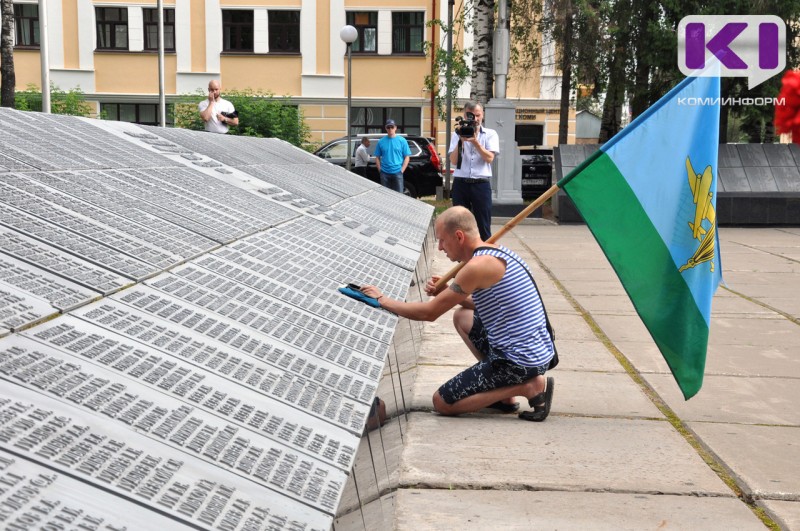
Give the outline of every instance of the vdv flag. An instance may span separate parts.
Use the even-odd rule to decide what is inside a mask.
[[[574,202],[617,274],[642,320],[662,353],[686,400],[695,395],[702,386],[708,338],[712,297],[721,279],[721,267],[715,215],[718,165],[720,78],[716,77],[688,77],[557,184]]]

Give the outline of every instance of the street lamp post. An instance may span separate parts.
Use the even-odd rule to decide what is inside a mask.
[[[351,82],[351,67],[352,63],[351,56],[351,50],[352,44],[358,37],[358,32],[356,28],[350,25],[345,25],[340,32],[340,38],[346,43],[348,68],[347,77],[347,111],[346,115],[347,125],[347,147],[346,170],[351,171],[352,148],[351,129],[351,97],[352,93]]]

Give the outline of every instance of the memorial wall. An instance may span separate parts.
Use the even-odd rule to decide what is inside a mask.
[[[349,282],[376,284],[389,296],[421,301],[433,244],[432,207],[381,187],[279,140],[238,137],[0,109],[0,526],[4,529],[379,529],[391,522],[392,502],[422,326],[344,297],[337,288]]]

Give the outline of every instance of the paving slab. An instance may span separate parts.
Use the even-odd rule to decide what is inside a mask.
[[[707,421],[737,423],[800,426],[800,387],[796,379],[767,377],[748,377],[705,375],[702,389],[688,401],[684,400],[677,385],[671,375],[645,374],[645,379],[683,421]]]
[[[720,239],[729,242],[734,242],[762,248],[768,248],[798,246],[798,236],[800,236],[800,230],[796,227],[766,228],[752,228],[722,227],[719,233]]]
[[[720,457],[725,464],[740,481],[745,492],[757,498],[767,498],[794,501],[800,501],[800,427],[786,427],[741,425],[694,422],[687,424],[700,438],[704,444]]]
[[[397,492],[396,529],[420,529],[485,531],[508,530],[606,530],[610,531],[654,529],[753,530],[764,531],[764,526],[745,504],[735,498],[705,498],[685,496],[575,492],[430,490],[408,489]]]
[[[579,370],[609,372],[624,372],[624,369],[603,343],[598,340],[576,340],[569,338],[568,334],[559,335],[556,340],[556,345],[559,355],[559,363],[556,374],[564,370]]]
[[[571,295],[579,299],[583,297],[595,297],[616,296],[625,295],[624,290],[618,280],[597,281],[585,280],[566,280],[562,281],[558,271],[554,271],[554,275]]]
[[[645,341],[613,341],[614,345],[634,366],[641,373],[664,373],[669,374],[669,368],[664,359],[662,354],[650,337]]]
[[[774,520],[785,530],[800,530],[800,502],[767,500],[758,501],[758,505],[764,508],[773,520]]]
[[[639,318],[633,305],[627,295],[623,293],[614,295],[596,296],[586,296],[580,297],[578,301],[585,310],[593,315],[611,314],[612,315],[624,315],[630,317]]]
[[[572,340],[596,340],[597,336],[589,326],[585,319],[577,313],[571,313],[567,314],[561,313],[554,313],[548,317],[555,332],[556,339],[565,338]]]
[[[731,281],[726,277],[735,278],[747,278],[754,282],[764,281],[757,276],[740,274],[753,272],[766,273],[777,273],[781,274],[797,272],[797,264],[790,257],[780,255],[784,247],[777,247],[769,249],[754,249],[743,246],[728,246],[722,248],[723,268],[723,275],[729,283]]]
[[[650,494],[692,494],[708,496],[731,496],[731,491],[702,461],[695,451],[666,421],[553,417],[542,423],[528,423],[522,430],[522,421],[511,415],[494,418],[478,417],[448,418],[429,413],[411,413],[406,447],[401,458],[400,486],[454,489],[473,489],[477,488],[621,492]]]
[[[787,319],[764,319],[753,316],[745,318],[739,318],[720,316],[714,316],[711,320],[711,325],[708,339],[716,344],[774,346],[784,348],[788,351],[796,352],[800,351],[800,326]]]
[[[334,521],[333,529],[337,531],[352,530],[387,530],[394,529],[394,518],[395,510],[396,492],[392,492],[382,497],[363,504],[356,508],[351,509],[337,517]]]
[[[556,370],[547,373],[555,378],[556,384],[551,415],[581,415],[602,417],[613,416],[636,418],[663,418],[660,412],[626,373],[582,372],[563,370],[560,364]],[[432,395],[443,383],[457,374],[458,370],[450,367],[425,366],[419,368],[411,402],[415,410],[432,411]],[[517,399],[524,409],[529,409],[523,396]],[[487,413],[492,416],[499,413]]]
[[[598,314],[593,314],[592,317],[603,332],[612,342],[652,342],[652,338],[641,320],[628,315]]]
[[[785,319],[785,317],[771,309],[733,293],[721,287],[716,293],[712,303],[712,319],[719,317],[733,317],[752,316],[761,319]]]

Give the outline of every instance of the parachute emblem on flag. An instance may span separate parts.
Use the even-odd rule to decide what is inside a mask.
[[[681,272],[706,262],[710,262],[711,273],[714,271],[715,242],[716,220],[716,213],[712,203],[713,195],[711,189],[713,182],[713,174],[711,165],[706,167],[702,174],[696,173],[692,166],[690,159],[686,157],[686,165],[689,185],[692,192],[695,209],[694,220],[688,223],[694,239],[698,240],[700,244],[694,253],[678,271]],[[709,230],[703,227],[704,220],[710,224]]]

